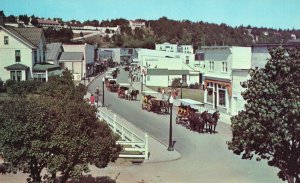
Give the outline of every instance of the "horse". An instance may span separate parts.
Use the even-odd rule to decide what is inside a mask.
[[[169,102],[166,100],[160,100],[160,105],[161,113],[166,114],[170,113],[169,112]]]
[[[216,130],[217,123],[220,117],[220,114],[218,110],[216,111],[212,114],[208,113],[208,111],[204,111],[201,116],[203,116],[201,117],[205,120],[204,121],[208,127],[208,129],[210,132],[210,133],[214,132],[215,134],[215,128]]]
[[[137,95],[139,94],[139,90],[133,90],[130,92],[130,96],[131,100],[137,100]]]
[[[205,124],[203,119],[202,118],[201,113],[199,113],[195,111],[190,110],[190,113],[189,111],[188,116],[189,126],[192,131],[196,131],[200,133],[200,132],[203,133],[204,128]]]

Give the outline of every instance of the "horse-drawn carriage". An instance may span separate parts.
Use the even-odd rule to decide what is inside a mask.
[[[204,104],[200,102],[189,99],[179,99],[180,105],[178,106],[178,110],[176,118],[176,124],[180,124],[193,131],[202,132],[206,131],[211,133],[214,132],[219,118],[219,111],[215,111],[213,114],[207,112],[209,111],[203,111],[203,108]]]
[[[117,92],[118,90],[119,85],[117,84],[117,80],[115,79],[108,79],[108,82],[106,84],[107,90],[113,92]]]
[[[155,112],[161,114],[165,114],[169,112],[169,104],[167,100],[162,99],[158,99],[158,98],[154,96],[154,94],[158,94],[158,92],[150,91],[144,91],[142,92],[143,96],[142,101],[143,99],[142,105],[142,109],[145,110]]]
[[[121,98],[127,99],[128,97],[130,86],[130,84],[126,83],[119,83],[118,93],[118,97]]]

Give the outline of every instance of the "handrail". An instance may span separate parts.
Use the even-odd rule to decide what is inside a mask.
[[[149,147],[148,136],[146,132],[145,135],[145,139],[142,138],[138,135],[134,133],[119,122],[117,120],[117,116],[113,112],[113,116],[107,113],[103,110],[100,109],[102,108],[98,108],[97,112],[97,116],[100,120],[104,120],[110,127],[112,129],[114,133],[118,133],[120,136],[122,140],[127,140],[130,142],[122,141],[117,141],[117,143],[124,145],[128,144],[129,145],[133,146],[133,148],[124,148],[129,150],[131,150],[136,147],[137,151],[145,152],[143,154],[143,155],[138,156],[136,155],[132,155],[132,157],[143,157],[144,159],[148,159]],[[122,155],[120,155],[120,157],[125,157]],[[126,157],[130,156],[131,155],[126,155]]]

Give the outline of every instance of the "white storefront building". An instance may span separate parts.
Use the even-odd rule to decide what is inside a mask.
[[[201,47],[204,51],[205,61],[204,77],[205,75],[204,86],[205,90],[204,95],[204,103],[211,106],[215,109],[218,109],[230,114],[237,114],[243,107],[245,103],[240,93],[245,90],[245,89],[240,86],[240,82],[247,80],[249,78],[248,71],[251,67],[251,47],[222,46],[213,46],[209,47]]]

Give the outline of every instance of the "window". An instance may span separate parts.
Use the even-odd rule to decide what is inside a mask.
[[[214,63],[215,62],[211,61],[209,63],[209,70],[212,71],[214,70]]]
[[[4,36],[4,45],[8,45],[9,44],[9,40],[8,36]]]
[[[43,62],[47,61],[46,60],[46,54],[44,50],[43,52]]]
[[[226,102],[225,98],[226,94],[226,91],[224,90],[219,90],[219,105],[225,107]]]
[[[37,61],[37,51],[35,49],[34,54],[34,62],[36,65]]]
[[[227,72],[227,62],[222,62],[222,70],[223,72]]]
[[[9,79],[13,80],[16,80],[16,72],[14,71],[10,71],[11,78]]]
[[[21,81],[22,77],[22,75],[21,71],[17,71],[17,81]]]
[[[20,50],[15,50],[15,60],[16,62],[20,62],[21,61],[21,57]]]
[[[186,64],[189,64],[189,56],[186,56]]]

